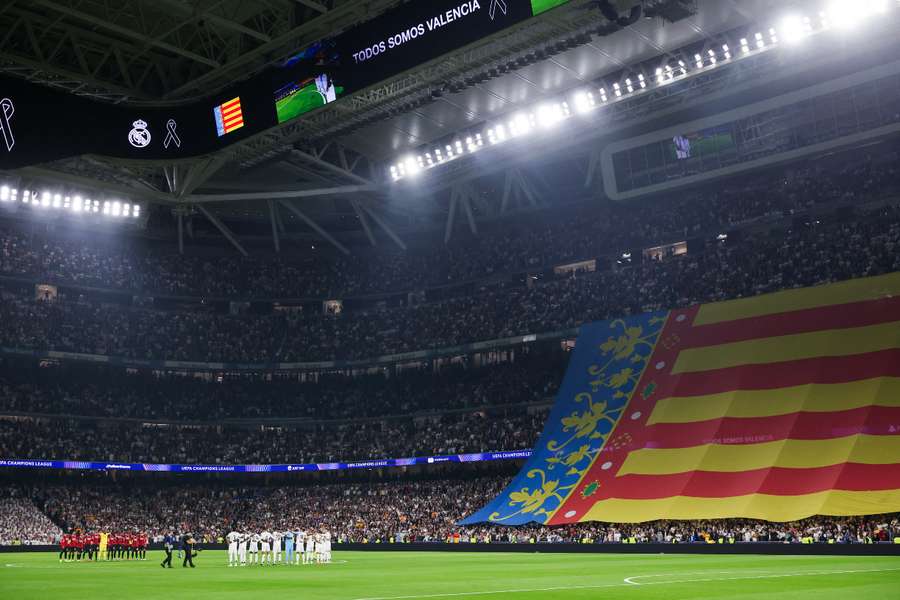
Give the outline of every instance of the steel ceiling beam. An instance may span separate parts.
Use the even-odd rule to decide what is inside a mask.
[[[301,220],[328,242],[344,254],[349,255],[350,251],[343,245],[303,212],[290,203],[284,200],[278,200],[279,203]]]
[[[200,194],[192,195],[186,198],[189,202],[196,204],[254,200],[264,200],[273,199],[280,200],[318,197],[340,195],[345,195],[376,191],[378,187],[371,185],[350,185],[325,188],[281,191],[275,192],[256,192],[225,194]]]
[[[170,52],[199,63],[215,68],[222,66],[219,62],[200,55],[196,53],[157,39],[129,28],[124,27],[89,14],[69,7],[50,0],[31,0],[31,2],[73,18],[118,34],[130,39],[134,39]]]
[[[250,256],[244,248],[233,233],[221,220],[202,205],[196,205],[196,207],[223,235],[244,257]]]
[[[167,93],[164,98],[168,99],[183,97],[186,92],[197,89],[208,89],[210,82],[240,69],[246,71],[249,67],[252,71],[262,65],[254,64],[259,58],[264,58],[267,64],[278,62],[290,53],[307,44],[317,41],[324,35],[333,35],[335,31],[354,24],[362,17],[377,14],[396,3],[396,0],[369,0],[365,2],[347,2],[274,38],[269,42],[249,51],[209,72],[194,78],[190,81]]]
[[[405,251],[407,250],[407,246],[397,234],[393,230],[373,209],[362,203],[362,207],[373,220],[391,239],[400,249]]]

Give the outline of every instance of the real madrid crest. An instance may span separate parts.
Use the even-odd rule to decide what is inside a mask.
[[[148,129],[147,130],[148,124],[144,121],[139,119],[133,123],[133,128],[129,133],[128,140],[131,145],[137,148],[143,148],[149,145],[151,141],[151,135]]]

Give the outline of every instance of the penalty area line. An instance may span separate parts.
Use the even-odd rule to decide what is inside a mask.
[[[682,583],[697,583],[744,580],[770,579],[809,576],[822,576],[846,574],[897,572],[900,568],[889,569],[875,569],[816,571],[780,574],[748,575],[733,577],[708,577],[693,579],[680,579],[640,583],[629,580],[645,577],[667,577],[667,574],[634,576],[625,579],[623,583],[600,584],[594,585],[558,586],[539,588],[525,588],[483,591],[453,592],[413,595],[364,597],[351,600],[421,600],[433,598],[445,598],[543,592],[553,591],[599,589],[624,587],[677,584]],[[695,573],[701,575],[711,572]],[[680,574],[669,574],[674,577]]]

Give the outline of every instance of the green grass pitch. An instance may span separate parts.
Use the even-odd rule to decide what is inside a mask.
[[[506,600],[661,599],[749,599],[772,600],[782,598],[819,600],[868,598],[882,600],[900,599],[900,557],[814,557],[483,553],[335,552],[335,565],[227,568],[223,551],[201,552],[194,568],[160,569],[161,552],[152,552],[146,562],[59,563],[54,553],[0,553],[0,598],[15,600],[110,597],[119,600],[154,598],[204,600],[208,599],[299,598],[306,600],[404,600],[453,598]]]
[[[570,0],[531,0],[532,8],[532,14],[536,16],[541,13],[566,3]]]
[[[277,119],[279,123],[283,123],[295,118],[310,111],[325,105],[324,97],[318,91],[315,84],[309,84],[290,96],[276,102],[276,107]],[[343,94],[343,87],[337,87],[336,90],[338,97]]]

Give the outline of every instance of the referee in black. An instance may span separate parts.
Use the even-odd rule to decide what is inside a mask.
[[[196,542],[191,534],[186,534],[183,539],[184,558],[182,566],[186,568],[189,564],[192,569],[196,566],[193,564],[194,548]]]
[[[164,568],[172,568],[172,555],[176,538],[171,530],[165,537],[163,546],[166,556],[160,565]]]

